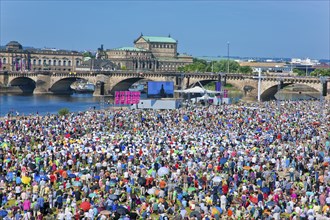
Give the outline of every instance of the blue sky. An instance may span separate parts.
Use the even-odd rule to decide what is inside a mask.
[[[17,40],[23,45],[41,48],[46,47],[79,50],[96,50],[102,43],[106,49],[124,46],[133,46],[133,41],[141,34],[155,36],[170,36],[179,41],[179,52],[184,52],[196,56],[225,56],[227,52],[227,42],[230,42],[230,55],[254,57],[295,57],[304,58],[308,57],[318,59],[322,58],[330,59],[330,33],[329,0],[319,1],[301,1],[295,0],[281,1],[223,1],[219,0],[207,1],[163,1],[159,0],[149,1],[64,1],[32,1],[0,0],[1,7],[0,20],[0,44],[4,45],[12,40]]]

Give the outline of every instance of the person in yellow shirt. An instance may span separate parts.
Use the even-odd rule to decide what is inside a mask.
[[[320,214],[321,212],[321,206],[316,203],[315,204],[313,208],[314,212]]]
[[[322,209],[322,213],[325,215],[330,211],[330,207],[329,206],[325,204]]]

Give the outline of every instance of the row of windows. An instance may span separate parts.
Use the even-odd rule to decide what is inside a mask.
[[[155,48],[174,48],[174,45],[172,44],[153,44],[152,47]]]
[[[34,59],[32,62],[33,65],[47,65],[60,66],[64,65],[62,66],[72,66],[72,63],[69,59],[68,63],[66,60],[63,60],[63,62],[60,60],[56,61],[58,60],[50,60],[46,61],[48,60],[43,60],[43,63],[40,59],[38,60]],[[7,59],[5,58],[2,59],[2,64],[7,64]],[[78,59],[76,62],[76,66],[80,65],[80,61]],[[15,60],[12,61],[15,62]]]

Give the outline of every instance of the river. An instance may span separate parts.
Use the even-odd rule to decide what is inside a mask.
[[[92,94],[84,94],[62,95],[32,95],[4,94],[0,94],[0,116],[4,116],[11,112],[15,115],[17,114],[22,115],[36,114],[45,115],[49,113],[52,114],[56,114],[60,109],[64,108],[68,108],[72,112],[85,111],[91,109],[100,109],[104,107],[109,107],[108,102],[113,102],[106,97],[104,101],[99,97],[93,97]],[[305,94],[293,93],[286,93],[280,95],[280,99],[283,100],[312,99],[313,97],[317,98],[318,97],[316,93],[311,94],[303,93]],[[233,102],[237,102],[242,96],[242,94],[229,92],[229,95]]]

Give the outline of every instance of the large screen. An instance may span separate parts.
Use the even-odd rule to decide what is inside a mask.
[[[170,81],[148,81],[148,92],[147,94],[148,98],[173,98],[174,96],[174,83]]]

